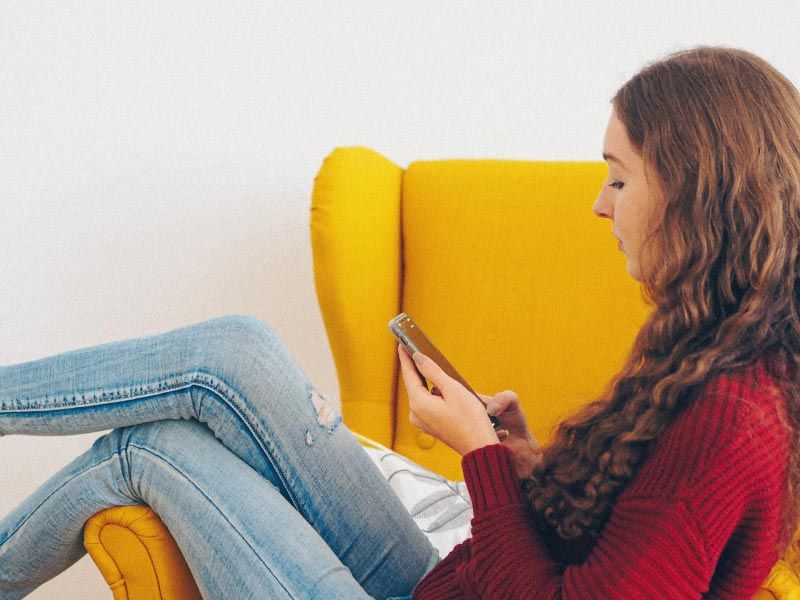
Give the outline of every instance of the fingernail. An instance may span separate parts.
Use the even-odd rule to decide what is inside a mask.
[[[427,359],[427,357],[420,352],[418,351],[413,354],[413,358],[417,364],[423,364]]]
[[[496,416],[499,410],[500,410],[500,406],[497,402],[493,402],[487,405],[487,413],[492,416]]]

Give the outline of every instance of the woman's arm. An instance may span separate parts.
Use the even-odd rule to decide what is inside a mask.
[[[536,526],[522,494],[509,449],[498,444],[479,449],[463,457],[465,479],[472,498],[474,511],[470,556],[453,570],[467,597],[482,598],[674,598],[679,599],[698,598],[708,590],[720,553],[709,554],[698,518],[687,502],[671,498],[620,496],[603,531],[588,558],[581,564],[564,566],[552,557]],[[739,496],[725,511],[725,523],[730,533],[742,514],[744,503]],[[763,577],[755,582],[755,590]]]

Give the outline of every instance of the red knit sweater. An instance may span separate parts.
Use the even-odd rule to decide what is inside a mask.
[[[713,379],[664,432],[634,478],[618,497],[609,518],[596,543],[586,549],[584,561],[570,561],[567,541],[560,550],[548,545],[546,531],[537,527],[513,466],[511,450],[501,444],[487,445],[462,456],[462,468],[473,506],[472,537],[457,545],[414,589],[413,600],[544,598],[616,599],[651,598],[752,598],[791,538],[781,526],[790,436],[780,422],[785,413],[785,400],[771,392],[777,383],[764,371],[763,360]]]

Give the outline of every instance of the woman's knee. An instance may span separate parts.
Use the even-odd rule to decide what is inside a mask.
[[[263,345],[272,346],[279,342],[277,335],[269,323],[262,318],[254,315],[241,313],[232,313],[215,318],[206,322],[210,327],[211,331],[229,344],[246,344],[254,346]]]
[[[312,407],[320,425],[332,432],[341,419],[340,413],[333,408],[329,399],[320,392],[289,353],[271,326],[261,318],[245,314],[230,314],[198,324],[198,330],[193,343],[197,349],[191,368],[194,374],[190,394],[194,418],[211,424],[216,413],[227,414],[235,412],[252,427],[257,427],[258,417],[266,417],[271,406],[280,403],[284,416],[291,410],[298,411],[297,417],[308,416],[308,407]],[[212,426],[215,432],[219,433],[217,426]]]
[[[196,350],[195,365],[198,370],[221,376],[239,371],[245,365],[263,364],[266,359],[282,351],[281,341],[270,325],[264,320],[257,316],[236,313],[222,316],[200,323],[199,337],[195,341]]]

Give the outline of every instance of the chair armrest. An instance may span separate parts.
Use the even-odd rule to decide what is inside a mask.
[[[86,522],[84,530],[84,546],[98,567],[104,579],[111,589],[114,600],[203,600],[187,564],[174,540],[162,521],[149,506],[142,504],[136,505],[112,507],[97,513]]]

